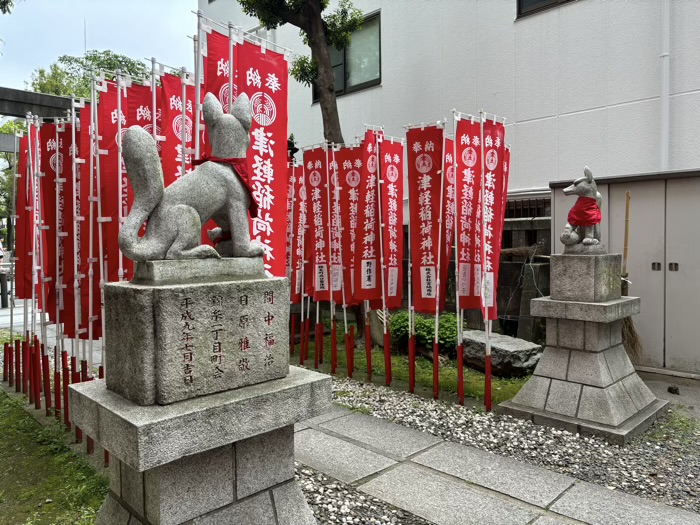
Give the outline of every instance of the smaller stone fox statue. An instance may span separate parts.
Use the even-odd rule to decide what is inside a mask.
[[[231,115],[225,114],[217,98],[209,92],[204,99],[203,114],[212,146],[212,157],[195,162],[198,167],[165,189],[162,169],[155,142],[150,134],[137,126],[128,129],[123,139],[123,157],[134,192],[134,204],[119,233],[119,245],[125,255],[135,261],[167,259],[237,257],[255,257],[263,255],[263,246],[250,241],[248,213],[255,217],[258,210],[248,184],[246,154],[250,143],[249,132],[252,118],[249,98],[243,93],[234,102]],[[211,218],[217,223],[217,238],[229,241],[216,249],[200,243],[202,225]],[[143,237],[138,236],[141,225],[147,221],[146,231]]]
[[[568,221],[560,238],[561,242],[567,246],[581,243],[585,245],[599,245],[601,238],[600,223],[602,219],[600,208],[602,201],[602,195],[597,191],[597,187],[590,169],[585,166],[584,171],[585,176],[575,180],[572,184],[563,190],[565,195],[578,195],[577,201],[568,214]]]

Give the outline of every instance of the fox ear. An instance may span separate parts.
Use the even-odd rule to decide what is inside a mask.
[[[204,120],[208,128],[212,129],[219,118],[224,115],[221,104],[215,95],[211,93],[207,93],[204,100],[202,108]]]
[[[593,175],[590,169],[586,166],[584,168],[584,172],[587,182],[591,183],[592,181],[593,183]]]
[[[241,93],[236,99],[233,105],[232,112],[233,116],[239,121],[246,131],[250,130],[252,119],[251,105],[248,97],[245,93]]]

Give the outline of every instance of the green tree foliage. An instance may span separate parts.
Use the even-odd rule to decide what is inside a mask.
[[[63,55],[54,63],[47,68],[38,68],[32,73],[31,81],[26,84],[33,91],[48,94],[63,96],[89,97],[91,80],[94,74],[101,70],[112,72],[118,70],[137,79],[147,77],[149,70],[145,63],[108,50],[103,51],[89,50],[82,56]]]
[[[295,79],[308,85],[315,83],[318,92],[323,121],[325,138],[330,142],[344,143],[337,110],[334,77],[328,52],[328,45],[341,49],[349,44],[352,33],[360,27],[363,17],[361,10],[354,7],[351,0],[341,0],[333,12],[324,13],[329,4],[329,0],[238,0],[245,13],[258,18],[262,27],[271,30],[288,23],[299,28],[302,37],[311,50],[311,57],[297,57],[289,71]]]
[[[12,210],[13,175],[16,170],[15,164],[16,159],[13,153],[4,152],[0,154],[0,216],[6,219],[9,227],[9,220]],[[0,128],[0,133],[13,134],[18,131],[27,129],[23,120],[7,120]],[[4,239],[6,249],[11,249],[13,234],[8,227],[8,237]]]
[[[14,5],[14,4],[13,0],[0,0],[0,13],[5,14],[9,14]]]

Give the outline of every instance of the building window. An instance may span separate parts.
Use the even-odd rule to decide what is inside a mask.
[[[336,94],[341,95],[353,92],[381,84],[381,47],[380,16],[378,12],[365,18],[360,29],[352,34],[351,43],[343,49],[339,50],[331,46],[328,47],[331,66],[334,73]],[[319,98],[315,84],[313,90],[313,101],[318,102]]]
[[[532,14],[558,6],[562,4],[571,2],[575,0],[517,0],[517,16],[518,18]]]

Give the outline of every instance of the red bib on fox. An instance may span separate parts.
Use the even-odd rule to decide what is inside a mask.
[[[577,201],[568,214],[568,223],[572,226],[592,226],[600,223],[602,219],[602,215],[595,198],[587,197],[578,197]]]

